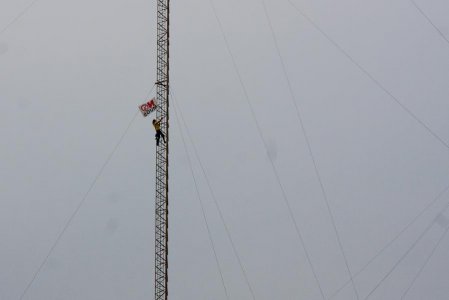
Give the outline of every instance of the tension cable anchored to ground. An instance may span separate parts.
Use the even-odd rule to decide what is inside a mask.
[[[413,119],[425,130],[439,142],[443,146],[449,150],[449,143],[447,142],[439,135],[427,124],[420,118],[409,108],[392,93],[375,77],[363,66],[350,55],[340,44],[327,33],[307,14],[290,0],[285,0],[308,22],[339,51],[364,74],[377,86],[394,102],[407,114]]]
[[[250,114],[254,122],[260,139],[266,151],[268,151],[268,146],[259,123],[245,85],[236,62],[236,60],[232,51],[221,21],[216,10],[213,0],[208,0],[210,4],[224,42],[240,85],[250,112]],[[274,163],[272,158],[268,156],[272,172],[276,180],[276,182],[279,187],[283,201],[287,208],[289,217],[293,225],[301,246],[303,249],[312,272],[318,288],[323,299],[325,299],[324,293],[319,279],[316,273],[315,268],[312,262],[309,251],[306,246],[305,241],[295,217],[291,205],[281,181],[278,171]]]
[[[412,4],[418,11],[428,22],[435,30],[448,45],[449,45],[449,40],[445,35],[432,20],[421,8],[414,0],[409,0]]]
[[[234,255],[238,262],[240,268],[253,300],[256,299],[254,290],[251,285],[246,269],[244,267],[241,257],[238,252],[228,226],[220,205],[218,201],[207,174],[205,168],[199,155],[199,153],[193,138],[190,132],[189,127],[184,117],[179,103],[177,102],[173,92],[173,86],[170,93],[174,102],[176,119],[180,120],[187,134],[187,137],[192,145],[194,153],[206,182],[208,188],[212,197],[213,202],[218,212],[219,216],[231,245]],[[180,112],[179,113],[179,119],[176,111]],[[181,132],[182,133],[181,129],[179,129]]]
[[[445,238],[446,237],[448,232],[449,232],[449,227],[446,223],[446,228],[443,233],[440,237],[430,253],[421,267],[410,283],[407,288],[403,293],[400,300],[404,299],[410,290],[414,285],[416,281],[420,276],[423,271],[434,255],[441,244],[441,243]]]
[[[30,9],[38,0],[34,0],[31,2],[18,14],[6,25],[0,30],[0,34],[2,34],[6,31],[14,24],[20,20]]]
[[[93,190],[100,177],[102,176],[106,168],[110,162],[119,147],[122,143],[124,139],[135,120],[139,112],[137,111],[128,123],[125,129],[107,157],[84,195],[77,205],[75,209],[65,223],[60,232],[42,261],[39,266],[34,273],[33,276],[23,291],[19,299],[22,300],[27,293],[30,288],[41,272],[43,268],[47,263],[50,257],[61,240],[67,230],[70,226],[84,204]],[[151,90],[147,95],[146,98],[153,92],[154,85]]]
[[[374,288],[370,290],[370,291],[364,299],[365,300],[369,299],[374,293],[382,284],[393,272],[401,263],[411,252],[418,244],[422,239],[430,230],[433,226],[435,222],[434,223],[434,219],[424,230],[412,244],[407,250],[396,262],[390,269],[381,279],[375,286]],[[439,214],[443,214],[449,207],[449,203],[447,203],[443,209],[439,212]]]
[[[320,186],[321,191],[331,222],[338,244],[341,253],[351,282],[354,293],[357,299],[359,299],[358,291],[353,280],[353,276],[349,264],[347,256],[342,243],[340,234],[336,224],[335,218],[332,210],[329,201],[324,185],[312,147],[308,136],[300,109],[295,97],[290,79],[287,72],[286,66],[279,47],[277,39],[268,10],[266,5],[265,0],[261,0],[263,5],[264,13],[268,23],[269,27],[275,46],[276,51],[282,68],[285,79],[287,83],[291,101],[294,105],[298,122],[306,143],[310,158],[313,164],[315,173]]]
[[[229,300],[229,293],[226,286],[224,279],[222,268],[219,261],[215,245],[210,228],[206,214],[204,204],[200,194],[198,185],[194,171],[192,161],[188,150],[186,141],[184,135],[182,128],[181,130],[180,120],[178,116],[177,110],[175,108],[175,116],[177,120],[178,129],[180,133],[182,141],[187,158],[190,171],[193,180],[198,201],[200,205],[203,219],[207,232],[211,247],[217,267],[226,298]]]
[[[432,207],[440,200],[449,189],[449,184],[439,193],[434,197],[432,201],[427,204],[411,221],[404,226],[400,232],[381,248],[370,260],[354,274],[354,278],[356,278],[366,270],[366,268],[376,261],[381,255],[383,253],[388,249],[414,224]],[[332,299],[338,295],[351,281],[347,281],[328,298]]]

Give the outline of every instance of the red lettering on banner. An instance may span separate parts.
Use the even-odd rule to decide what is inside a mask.
[[[140,105],[139,108],[145,118],[148,114],[149,114],[155,110],[156,110],[157,106],[155,102],[154,97],[153,99],[144,104]]]

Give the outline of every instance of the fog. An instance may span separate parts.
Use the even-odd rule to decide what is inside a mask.
[[[449,60],[449,3],[443,0],[395,1],[265,0],[268,19],[261,0],[171,1],[170,67],[171,85],[170,142],[169,299],[343,299],[420,299],[445,300],[449,298],[449,238],[445,237],[449,224]],[[154,96],[153,85],[156,79],[156,1],[133,0],[58,1],[50,0],[1,0],[0,5],[0,209],[0,299],[152,299],[154,290],[154,207],[155,143],[151,117],[136,116],[137,106]],[[204,222],[202,204],[215,249],[216,257]]]

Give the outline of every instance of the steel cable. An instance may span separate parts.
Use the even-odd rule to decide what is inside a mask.
[[[217,253],[215,248],[215,244],[213,240],[212,235],[209,224],[207,219],[203,201],[200,194],[198,184],[193,170],[193,166],[190,155],[188,151],[187,144],[185,139],[184,134],[181,128],[180,121],[177,112],[175,108],[175,116],[177,120],[178,127],[181,135],[182,141],[186,154],[190,170],[195,187],[195,189],[200,206],[201,207],[202,215],[208,235],[211,247],[212,248],[215,260],[220,276],[222,285],[227,299],[229,300],[229,295],[225,283],[221,265],[220,265]]]
[[[134,122],[139,112],[137,111],[129,122],[126,128],[108,156],[92,182],[84,195],[81,200],[77,205],[74,211],[73,211],[55,240],[41,263],[37,269],[34,273],[32,278],[27,285],[20,296],[20,300],[22,300],[48,261],[49,258],[54,251],[57,246],[67,230],[70,226],[74,219],[77,215],[93,189],[117,150],[121,144],[128,132],[131,126]],[[151,90],[148,94],[146,98],[150,95],[154,88],[154,84]]]
[[[240,84],[252,118],[256,126],[257,132],[266,151],[268,152],[268,148],[267,143],[262,133],[261,127],[258,121],[252,104],[238,67],[233,53],[231,50],[229,42],[225,33],[224,29],[215,7],[213,0],[209,0],[212,10],[218,25],[234,69]],[[305,254],[307,260],[312,272],[317,285],[320,290],[321,295],[324,295],[320,282],[318,278],[308,250],[298,224],[294,215],[292,208],[280,179],[280,177],[272,158],[268,156],[272,172],[280,189],[282,198],[287,208],[290,219],[292,222],[296,233]]]
[[[181,121],[187,133],[187,137],[190,141],[193,147],[194,153],[197,160],[201,169],[207,185],[212,197],[213,202],[218,212],[226,233],[229,240],[235,256],[238,262],[240,268],[244,277],[246,283],[253,299],[256,299],[254,291],[251,285],[246,271],[244,267],[240,256],[238,252],[233,239],[221,208],[211,184],[199,155],[198,151],[191,134],[188,126],[183,116],[182,111],[173,94],[173,87],[171,90],[171,95],[174,102],[175,108],[178,110]]]

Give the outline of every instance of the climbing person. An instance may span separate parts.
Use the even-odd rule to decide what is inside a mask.
[[[159,146],[160,137],[162,136],[164,144],[165,143],[166,143],[165,135],[162,133],[161,128],[161,122],[163,118],[159,119],[160,120],[153,119],[152,123],[156,131],[156,136],[155,134],[156,142],[157,146]]]

